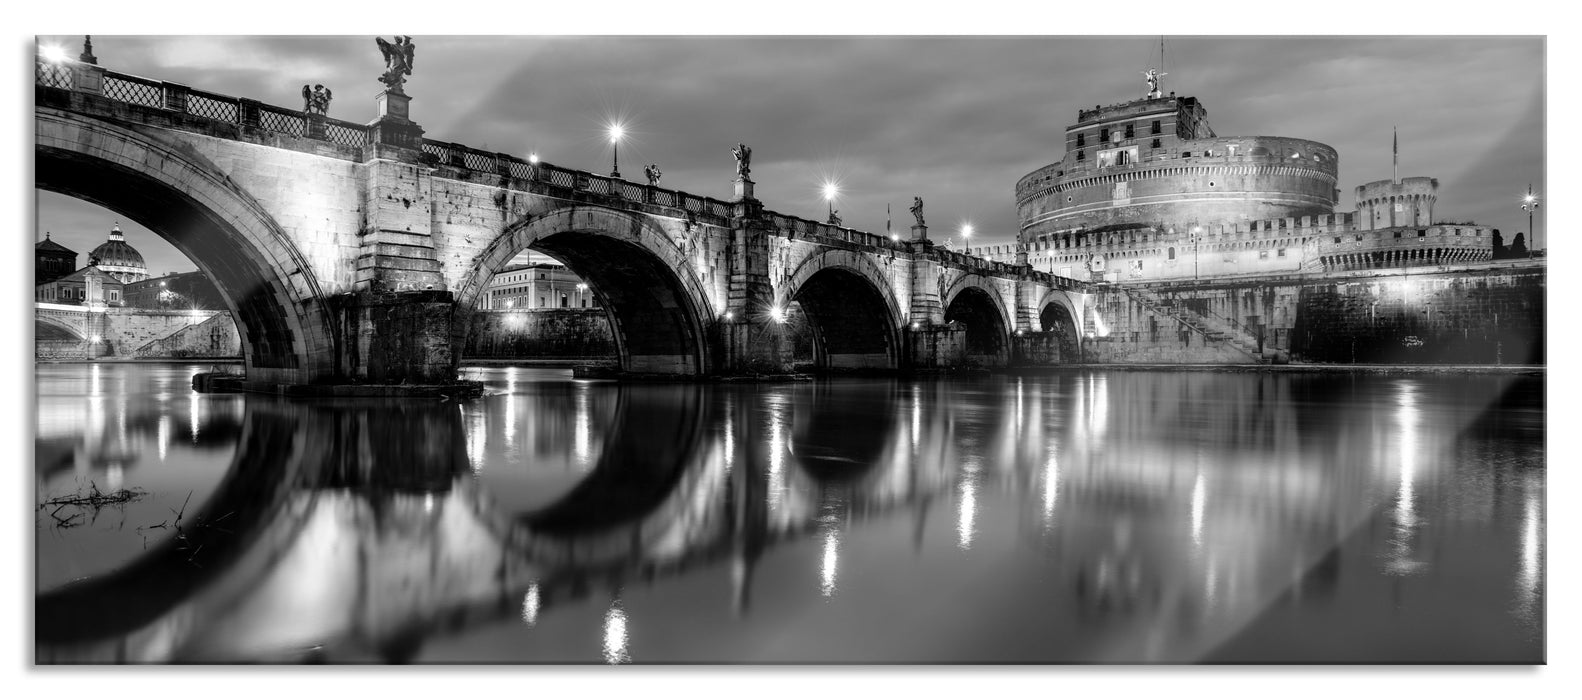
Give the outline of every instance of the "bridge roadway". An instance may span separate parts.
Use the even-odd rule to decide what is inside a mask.
[[[798,303],[809,320],[819,368],[827,369],[935,369],[961,366],[1054,363],[1074,358],[1086,330],[1084,285],[1018,264],[994,262],[937,248],[922,225],[894,238],[768,211],[745,174],[735,179],[730,200],[697,196],[425,138],[421,126],[408,118],[410,96],[382,93],[378,118],[363,125],[107,70],[93,63],[39,60],[36,66],[36,186],[99,204],[152,229],[184,253],[215,282],[238,322],[248,379],[262,384],[453,382],[472,310],[492,274],[526,249],[547,253],[589,281],[611,318],[622,368],[633,373],[716,375],[785,371],[789,363],[785,310]]]
[[[861,389],[839,384],[790,388],[764,397],[713,394],[697,385],[625,385],[614,389],[613,412],[590,471],[550,503],[517,513],[503,507],[480,478],[461,410],[449,403],[248,399],[230,472],[205,504],[192,504],[181,542],[170,538],[113,571],[40,592],[35,605],[37,662],[214,662],[340,659],[412,660],[430,643],[487,625],[533,623],[561,608],[698,571],[728,575],[735,614],[750,615],[755,564],[780,548],[824,538],[824,585],[836,587],[841,531],[865,529],[864,521],[907,518],[921,550],[932,506],[954,510],[959,548],[969,548],[977,511],[1017,493],[1022,546],[1062,564],[1048,601],[1082,622],[1083,659],[1189,661],[1205,653],[1266,608],[1373,513],[1365,497],[1393,478],[1335,478],[1327,454],[1274,465],[1251,453],[1243,463],[1208,464],[1160,445],[1141,445],[1140,458],[1116,461],[1097,439],[1109,428],[1136,435],[1143,424],[1180,426],[1188,420],[1145,405],[1126,413],[1109,408],[1110,391],[1136,394],[1149,377],[1096,377],[1065,381],[1059,389],[1020,386],[962,406],[925,395],[949,390],[935,383],[896,385],[888,409],[876,412]],[[1270,414],[1237,419],[1272,423],[1281,442],[1299,439],[1293,408]],[[1378,445],[1362,439],[1339,447],[1359,464],[1368,463]],[[852,426],[836,445],[828,425]],[[1046,424],[1052,401],[1066,420]]]

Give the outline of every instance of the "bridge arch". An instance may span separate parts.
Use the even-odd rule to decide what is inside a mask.
[[[1010,354],[1010,333],[1015,323],[1009,308],[993,280],[978,274],[965,274],[955,280],[942,297],[945,323],[959,322],[966,327],[966,355],[977,363],[1003,367],[1008,361]]]
[[[458,318],[469,319],[492,275],[528,248],[555,257],[588,283],[608,314],[623,371],[689,375],[706,374],[714,369],[706,337],[707,325],[716,316],[711,299],[685,254],[658,224],[647,216],[596,206],[572,206],[537,214],[509,227],[474,258],[457,289]],[[468,323],[458,323],[458,343],[465,335]]]
[[[44,340],[82,342],[87,339],[80,327],[74,327],[58,317],[42,314],[35,314],[35,340]]]
[[[904,319],[887,277],[869,257],[860,253],[842,250],[823,250],[804,260],[785,280],[777,291],[776,304],[782,310],[794,302],[799,303],[811,322],[816,363],[822,369],[897,368],[899,356],[899,331]]]
[[[319,303],[323,296],[309,261],[265,209],[215,165],[191,149],[165,143],[152,136],[107,122],[41,106],[35,108],[35,186],[100,205],[149,228],[187,256],[215,285],[231,311],[240,334],[248,379],[288,383],[305,383],[339,374],[335,319]]]
[[[1083,333],[1082,317],[1079,309],[1073,302],[1067,292],[1058,289],[1047,292],[1040,300],[1035,309],[1038,315],[1039,327],[1042,332],[1053,333],[1063,361],[1080,358]]]

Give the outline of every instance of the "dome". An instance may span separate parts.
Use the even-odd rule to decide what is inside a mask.
[[[95,266],[123,283],[140,281],[148,277],[144,260],[140,253],[125,241],[123,234],[117,223],[111,231],[109,240],[90,251],[89,264]]]

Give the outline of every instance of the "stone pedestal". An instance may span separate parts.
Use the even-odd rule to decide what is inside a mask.
[[[748,179],[738,177],[734,182],[734,191],[732,201],[737,202],[748,200],[755,199],[753,190],[754,182]]]
[[[927,229],[925,225],[915,225],[911,227],[912,241],[917,242],[928,242]]]
[[[403,93],[389,90],[384,90],[376,96],[378,118],[369,124],[370,130],[369,144],[392,146],[417,150],[421,148],[423,129],[409,118],[410,97]]]

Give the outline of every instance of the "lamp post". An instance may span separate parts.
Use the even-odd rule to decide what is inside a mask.
[[[1194,280],[1199,279],[1199,241],[1201,230],[1199,226],[1194,226],[1191,231],[1192,235],[1192,241],[1194,245]]]
[[[970,255],[970,239],[974,232],[973,226],[970,222],[963,224],[960,230],[960,234],[963,242],[963,252]]]
[[[1531,184],[1529,184],[1528,190],[1523,199],[1522,209],[1528,213],[1529,219],[1528,238],[1526,248],[1530,259],[1532,256],[1532,252],[1536,244],[1536,235],[1533,225],[1534,212],[1538,209],[1540,205],[1536,196],[1532,190]]]
[[[620,140],[624,134],[624,129],[622,125],[617,123],[610,127],[609,133],[612,145],[612,167],[611,178],[621,178],[618,167],[618,145]]]
[[[575,286],[578,293],[578,304],[579,308],[585,306],[585,296],[588,286],[586,283],[579,283]]]
[[[826,181],[822,189],[824,198],[828,201],[828,217],[827,222],[831,224],[835,224],[835,211],[833,208],[833,202],[839,192],[838,187],[835,183]]]

